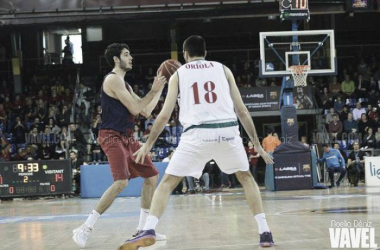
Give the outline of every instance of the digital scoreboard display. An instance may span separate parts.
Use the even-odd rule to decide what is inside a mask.
[[[0,197],[17,197],[40,196],[44,196],[71,193],[72,183],[72,172],[70,168],[69,160],[44,160],[40,161],[31,161],[9,162],[4,162],[0,163]]]

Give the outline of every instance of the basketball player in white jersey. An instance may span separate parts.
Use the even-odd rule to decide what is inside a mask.
[[[178,95],[180,108],[179,119],[184,129],[180,142],[167,168],[163,178],[153,197],[150,213],[144,228],[139,235],[127,241],[119,247],[119,250],[132,250],[155,244],[155,228],[167,205],[170,194],[184,176],[192,176],[199,179],[205,165],[209,160],[214,159],[222,171],[228,174],[235,173],[245,191],[247,202],[258,224],[260,236],[260,245],[268,247],[274,245],[273,238],[265,218],[259,189],[249,170],[249,164],[239,131],[237,117],[247,132],[257,151],[268,165],[273,163],[272,157],[265,152],[261,146],[251,117],[243,102],[232,73],[229,68],[217,62],[205,60],[206,52],[204,39],[199,36],[191,36],[185,40],[183,45],[185,64],[170,78],[168,94],[163,108],[155,122],[147,142],[134,154],[137,162],[144,162],[144,156],[148,154],[155,141],[167,123],[174,108]]]

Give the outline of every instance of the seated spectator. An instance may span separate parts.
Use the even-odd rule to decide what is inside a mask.
[[[328,130],[331,137],[335,140],[339,139],[341,138],[341,134],[343,130],[343,126],[341,121],[338,120],[338,116],[339,115],[335,114],[332,116],[332,120],[329,124],[329,130]]]
[[[358,183],[360,179],[360,173],[363,172],[364,172],[364,158],[365,154],[364,152],[359,150],[359,142],[354,142],[353,145],[353,151],[349,154],[348,159],[348,172],[355,175],[355,178],[353,182],[354,186],[358,186]]]
[[[332,106],[333,108],[333,100],[332,95],[328,92],[328,88],[326,86],[323,90],[322,95],[320,95],[321,107],[322,105],[323,110],[329,110]]]
[[[374,88],[370,88],[370,92],[368,98],[368,103],[373,104],[371,105],[376,106],[379,99],[379,93],[375,91],[377,90]]]
[[[356,98],[355,93],[355,83],[351,80],[349,75],[347,75],[346,74],[345,79],[341,84],[341,87],[342,91],[345,96],[345,98]]]
[[[96,107],[96,109],[93,116],[95,119],[97,115],[101,115],[100,116],[102,115],[102,110],[101,105],[99,105]]]
[[[35,118],[37,115],[37,109],[34,105],[31,99],[30,98],[26,98],[26,104],[24,108],[24,121],[27,122],[32,122]]]
[[[58,134],[61,130],[61,128],[56,125],[55,120],[54,118],[50,117],[48,121],[48,124],[47,125],[50,129],[51,133],[56,134]]]
[[[352,114],[353,112],[353,118],[355,121],[359,121],[361,119],[361,115],[364,113],[365,115],[366,111],[364,107],[363,109],[360,102],[358,102],[356,103],[356,107],[357,108],[353,109]]]
[[[65,152],[68,150],[70,138],[69,139],[69,134],[67,130],[67,127],[63,126],[59,134],[60,145],[61,149]]]
[[[146,130],[144,131],[143,140],[144,141],[146,141],[149,135],[153,125],[152,123],[148,123]]]
[[[69,105],[67,104],[72,103],[73,99],[73,94],[72,94],[70,89],[68,88],[66,88],[64,93],[62,97],[61,96],[62,103],[65,105]]]
[[[373,122],[372,120],[372,125],[373,131],[379,131],[380,129],[380,117],[374,117]]]
[[[151,158],[152,162],[156,162],[157,160],[157,155],[154,149],[152,149],[148,154],[149,157]]]
[[[372,121],[368,120],[367,115],[364,113],[363,113],[360,120],[359,119],[358,125],[358,129],[360,134],[363,135],[367,133],[368,129],[372,127]]]
[[[310,147],[310,146],[307,142],[307,137],[305,136],[301,136],[301,140],[300,140],[302,144],[306,147]]]
[[[348,134],[356,134],[358,131],[358,126],[356,121],[352,119],[354,118],[353,117],[352,113],[348,113],[348,117],[346,121],[345,119],[343,126],[344,128],[344,132]]]
[[[13,102],[13,110],[15,114],[21,115],[25,104],[20,95],[17,94],[15,97],[15,100]]]
[[[91,147],[92,157],[92,161],[100,163],[103,159],[104,155],[104,153],[99,143],[99,140],[97,139],[96,138],[95,143],[93,143]]]
[[[338,77],[334,76],[333,75],[332,80],[329,84],[329,91],[332,95],[334,97],[338,96],[341,92],[341,84],[338,83],[337,78]]]
[[[37,149],[37,158],[40,160],[49,160],[54,158],[54,154],[55,154],[54,150],[49,143],[45,142],[42,142],[41,146]]]
[[[40,99],[39,101],[38,99],[37,113],[38,117],[42,120],[40,121],[45,121],[46,118],[48,113],[48,110],[44,101]]]
[[[339,113],[344,109],[342,108],[346,105],[345,104],[342,100],[342,97],[339,95],[338,94],[337,98],[334,103],[334,108],[337,113]]]
[[[144,79],[148,82],[152,81],[153,83],[154,77],[157,75],[153,72],[153,68],[151,66],[150,68],[149,66],[148,71],[145,75]]]
[[[70,136],[71,140],[69,145],[69,149],[72,149],[73,147],[78,151],[77,154],[79,158],[81,158],[85,155],[87,142],[86,141],[82,132],[79,127],[75,124],[71,124],[70,127]]]
[[[357,67],[357,73],[358,71],[359,75],[361,75],[363,79],[368,81],[369,77],[368,72],[369,67],[368,66],[364,59],[362,59],[361,58],[360,63]]]
[[[60,126],[66,126],[66,127],[70,124],[71,110],[68,109],[68,105],[63,105],[62,110],[62,111],[59,116],[59,122]]]
[[[260,78],[258,77],[255,81],[255,86],[258,87],[267,87],[268,85],[267,80],[264,78]]]
[[[31,125],[34,127],[36,127],[39,132],[44,130],[45,126],[46,125],[42,122],[41,122],[39,117],[37,116],[34,120],[33,124]]]
[[[375,138],[375,134],[374,136],[373,129],[370,127],[369,127],[366,134],[363,137],[362,145],[360,146],[367,148],[375,148],[376,143]]]
[[[329,110],[329,113],[326,114],[325,122],[327,126],[327,129],[330,123],[333,119],[333,116],[336,115],[337,115],[334,108],[332,106]]]
[[[357,98],[364,98],[368,97],[369,82],[364,80],[362,75],[359,75],[358,78],[356,85],[357,86],[356,90],[356,94]]]
[[[3,134],[0,138],[0,161],[4,161],[7,162],[11,160],[11,156],[10,152],[11,148],[11,144],[8,142],[4,136]]]
[[[317,162],[322,163],[326,160],[326,165],[329,173],[329,177],[332,184],[328,187],[331,188],[335,187],[335,185],[339,187],[341,182],[344,177],[346,173],[344,158],[343,157],[338,150],[330,148],[327,144],[322,145],[323,149],[324,153],[323,152],[323,157],[319,159],[317,159]],[[335,171],[340,173],[339,179],[338,179],[336,183],[334,179],[334,175]]]
[[[134,127],[133,138],[138,141],[141,141],[143,137],[143,132],[141,131],[139,126],[138,125],[134,125]]]
[[[380,130],[379,128],[375,134],[376,149],[380,149]]]
[[[379,117],[379,113],[377,111],[377,107],[376,106],[372,107],[371,109],[369,109],[367,114],[369,119],[372,120],[373,120],[377,117]]]
[[[97,114],[92,123],[92,125],[91,129],[95,139],[95,141],[98,136],[98,134],[102,120],[101,122],[101,115],[99,114]]]
[[[5,96],[5,100],[3,104],[4,108],[5,111],[8,112],[8,116],[11,116],[9,115],[13,114],[14,107],[12,101],[11,103],[10,98],[9,96]]]
[[[0,104],[0,123],[5,124],[6,122],[7,117],[6,112],[4,108],[4,105],[2,104]]]
[[[15,119],[15,124],[13,125],[11,130],[13,134],[14,142],[16,144],[21,144],[25,143],[25,133],[27,132],[25,127],[22,123],[19,116],[18,115]]]
[[[80,194],[81,189],[80,176],[80,168],[84,163],[82,159],[77,157],[79,156],[77,154],[75,151],[70,151],[69,155],[70,161],[70,166],[73,172],[73,180],[75,187],[74,193],[76,194]]]
[[[339,120],[343,122],[346,120],[347,120],[349,112],[348,110],[348,106],[346,105],[344,105],[342,110],[339,114]]]

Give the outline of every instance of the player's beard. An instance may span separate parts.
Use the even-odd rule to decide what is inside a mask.
[[[125,62],[121,60],[120,63],[120,67],[119,65],[120,69],[121,69],[125,71],[126,72],[130,71],[132,68],[131,66],[127,67],[127,63],[125,63]]]

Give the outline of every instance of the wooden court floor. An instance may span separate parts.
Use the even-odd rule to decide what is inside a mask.
[[[379,246],[365,249],[380,249],[380,189],[361,186],[355,188],[346,186],[332,189],[272,192],[262,191],[262,196],[267,217],[276,245],[273,249],[279,250],[310,249],[331,249],[329,230],[334,223],[352,223],[352,227],[355,222],[370,222],[375,233],[373,241]],[[233,189],[207,194],[172,196],[167,209],[160,222],[157,231],[167,236],[167,241],[158,243],[152,247],[140,249],[163,249],[210,250],[214,249],[227,250],[240,250],[261,249],[258,245],[258,234],[256,222],[248,209],[242,189]],[[97,203],[98,199],[82,199],[78,198],[62,199],[51,199],[26,200],[18,199],[0,203],[0,250],[72,250],[79,249],[71,239],[72,230],[82,224],[89,213]],[[111,207],[98,221],[92,234],[87,243],[86,249],[107,250],[115,250],[121,242],[133,234],[138,222],[140,198],[118,198]]]

